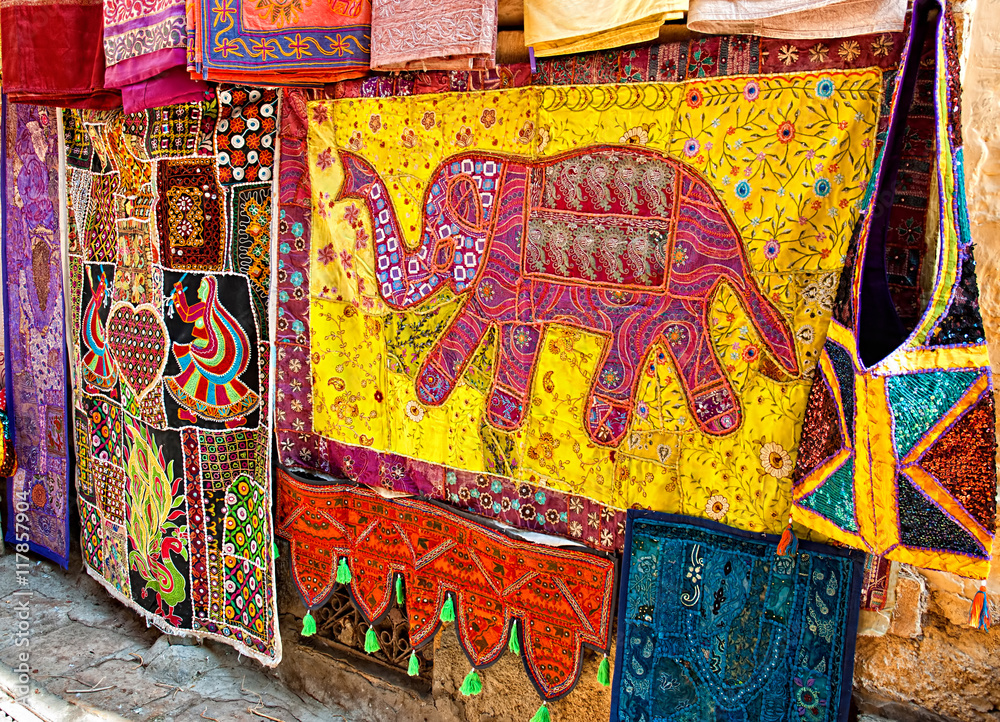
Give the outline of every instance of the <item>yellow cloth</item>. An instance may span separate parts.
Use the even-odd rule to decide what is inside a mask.
[[[524,0],[525,43],[539,57],[594,51],[654,40],[658,37],[659,29],[665,21],[682,17],[688,6],[688,0]]]
[[[485,92],[311,102],[308,149],[313,201],[310,284],[311,366],[315,432],[333,440],[475,473],[494,474],[593,499],[613,508],[641,507],[715,519],[744,529],[780,533],[789,518],[792,467],[813,370],[825,337],[840,272],[873,165],[874,140],[882,97],[880,71],[867,69],[667,83],[534,87]],[[711,437],[698,429],[663,341],[647,347],[628,435],[614,450],[589,439],[582,414],[607,341],[603,336],[569,324],[552,323],[545,329],[525,422],[517,430],[501,431],[485,422],[487,394],[495,374],[496,339],[488,336],[465,366],[461,381],[443,404],[432,406],[419,403],[414,381],[424,359],[465,298],[446,289],[413,308],[393,311],[380,296],[371,217],[364,201],[339,197],[345,174],[337,151],[348,151],[369,162],[386,185],[387,200],[408,250],[420,245],[424,193],[443,158],[474,151],[506,158],[545,159],[584,147],[636,143],[687,164],[712,185],[740,232],[756,282],[793,330],[803,373],[791,380],[767,371],[755,325],[736,294],[720,289],[707,318],[714,347],[745,410],[742,424],[730,433]]]

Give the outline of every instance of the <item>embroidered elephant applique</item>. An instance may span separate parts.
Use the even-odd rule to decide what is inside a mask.
[[[466,300],[421,365],[416,378],[416,394],[424,405],[440,405],[448,398],[488,330],[497,328],[498,354],[487,404],[487,419],[496,429],[515,430],[524,422],[544,330],[550,324],[569,325],[605,337],[604,350],[588,396],[583,422],[591,440],[603,446],[617,446],[628,430],[642,362],[652,344],[663,341],[670,354],[694,420],[704,433],[717,436],[734,432],[743,421],[740,403],[713,347],[709,330],[709,308],[724,284],[735,293],[781,372],[795,378],[799,371],[793,337],[783,317],[757,287],[741,237],[718,195],[694,169],[653,149],[595,145],[536,161],[473,150],[444,159],[425,190],[420,246],[407,249],[384,182],[366,159],[341,149],[345,179],[339,197],[363,200],[372,218],[379,291],[387,305],[395,309],[414,308],[445,287]]]

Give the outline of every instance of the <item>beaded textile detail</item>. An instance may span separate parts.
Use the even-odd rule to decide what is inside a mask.
[[[571,690],[579,677],[584,645],[606,653],[609,649],[616,560],[587,550],[551,547],[506,535],[438,505],[409,498],[385,498],[370,490],[350,485],[316,486],[278,469],[278,533],[291,543],[291,561],[294,583],[309,608],[319,607],[333,592],[339,561],[346,558],[351,574],[351,596],[369,625],[385,615],[396,600],[396,579],[402,577],[411,644],[415,649],[430,642],[439,626],[441,610],[450,598],[454,605],[458,639],[474,667],[486,667],[506,651],[515,621],[526,670],[539,693],[546,699],[559,698]]]
[[[803,541],[793,555],[777,556],[778,537],[737,531],[709,521],[631,510],[628,514],[623,582],[619,603],[616,668],[612,701],[611,722],[649,722],[666,719],[712,722],[782,720],[846,721],[849,710],[863,556],[858,552]]]
[[[929,305],[910,336],[882,359],[863,364],[858,351],[864,329],[878,305],[865,312],[855,306],[855,316],[833,322],[807,407],[802,449],[793,477],[794,520],[824,537],[894,560],[977,578],[987,578],[996,518],[996,447],[991,375],[980,316],[965,198],[961,138],[947,109],[960,105],[951,46],[946,42],[952,18],[945,12],[935,38],[935,91],[938,188],[942,189],[938,274]],[[880,275],[877,258],[871,271],[861,261],[850,271],[854,292]],[[859,259],[865,258],[864,246],[878,243],[880,239],[862,236]]]

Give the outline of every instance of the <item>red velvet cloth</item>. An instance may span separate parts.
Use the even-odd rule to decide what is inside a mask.
[[[3,88],[12,101],[62,107],[104,109],[116,107],[121,104],[120,92],[105,89],[104,81],[105,65],[103,45],[103,21],[101,0],[84,0],[80,2],[37,4],[7,0],[0,5],[0,25],[2,31]]]

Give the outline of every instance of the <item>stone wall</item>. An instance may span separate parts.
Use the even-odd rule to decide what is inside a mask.
[[[1000,714],[1000,614],[1000,564],[995,564],[986,586],[999,628],[987,634],[967,626],[971,600],[979,585],[949,574],[919,571],[904,566],[899,569],[895,595],[886,613],[863,618],[864,634],[858,641],[855,675],[855,696],[861,710],[898,720],[996,720]],[[954,5],[960,22],[964,71],[963,126],[970,220],[976,251],[982,311],[994,372],[1000,374],[1000,239],[1000,29],[1000,0],[974,0]],[[994,559],[1000,551],[1000,543],[994,545]]]

